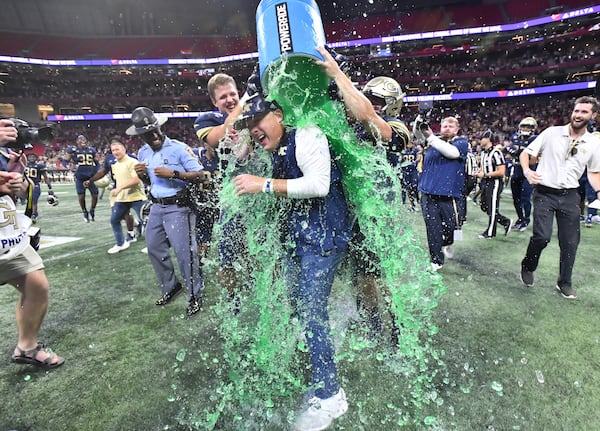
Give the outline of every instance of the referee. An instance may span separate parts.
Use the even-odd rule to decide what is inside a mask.
[[[499,209],[500,196],[502,192],[505,172],[505,161],[501,150],[493,145],[495,138],[491,130],[486,130],[482,135],[480,140],[483,150],[480,157],[481,168],[477,175],[481,180],[480,184],[481,194],[481,209],[488,214],[489,218],[488,226],[484,232],[479,235],[479,239],[490,239],[496,236],[496,228],[498,223],[504,226],[505,236],[510,232],[512,224],[512,220],[507,217],[500,214]]]

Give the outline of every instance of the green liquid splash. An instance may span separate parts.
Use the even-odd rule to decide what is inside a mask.
[[[330,301],[331,324],[336,347],[339,379],[347,394],[350,407],[348,414],[336,420],[336,429],[360,430],[391,429],[410,424],[431,425],[436,419],[423,414],[423,408],[438,397],[433,381],[444,365],[432,344],[432,338],[438,331],[432,320],[433,311],[445,290],[439,275],[430,272],[429,257],[417,240],[410,224],[410,218],[402,212],[400,184],[381,147],[359,142],[347,121],[342,104],[328,98],[328,79],[309,58],[288,57],[271,66],[265,86],[270,98],[282,106],[287,126],[317,125],[326,133],[343,176],[347,197],[357,216],[366,239],[365,246],[379,256],[382,274],[378,284],[385,300],[379,303],[382,316],[392,316],[400,332],[398,346],[393,346],[384,338],[375,344],[365,337],[365,324],[361,322],[335,321],[346,307],[335,298],[355,298],[357,287],[347,272],[337,275]],[[180,422],[194,429],[286,430],[293,421],[310,374],[310,365],[305,346],[298,336],[301,330],[287,301],[287,293],[277,264],[283,250],[279,240],[276,198],[264,194],[236,197],[228,180],[240,172],[231,162],[221,194],[221,203],[229,214],[239,214],[245,227],[249,253],[247,261],[253,279],[252,288],[242,292],[242,312],[234,318],[227,302],[223,301],[214,307],[223,350],[211,361],[203,361],[219,380],[215,388],[179,396],[188,402],[180,415]],[[270,177],[270,156],[259,148],[245,169],[257,175]],[[215,243],[222,233],[217,229]]]

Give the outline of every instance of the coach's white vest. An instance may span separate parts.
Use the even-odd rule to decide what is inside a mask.
[[[10,196],[0,196],[0,261],[5,261],[10,260],[22,253],[28,245],[30,240],[27,232],[31,224],[31,220],[26,215],[17,213],[15,204]]]

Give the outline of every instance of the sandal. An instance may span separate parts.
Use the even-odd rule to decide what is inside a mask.
[[[51,353],[47,358],[41,361],[36,358],[38,352],[43,351],[45,352],[45,344],[38,342],[37,346],[33,349],[29,350],[24,350],[17,346],[18,355],[12,355],[11,359],[12,363],[33,365],[34,366],[46,370],[52,369],[60,366],[66,361],[55,353]]]

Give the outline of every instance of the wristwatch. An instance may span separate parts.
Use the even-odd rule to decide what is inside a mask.
[[[180,179],[180,172],[176,170],[173,170],[173,174],[172,174],[171,178],[175,178]]]

